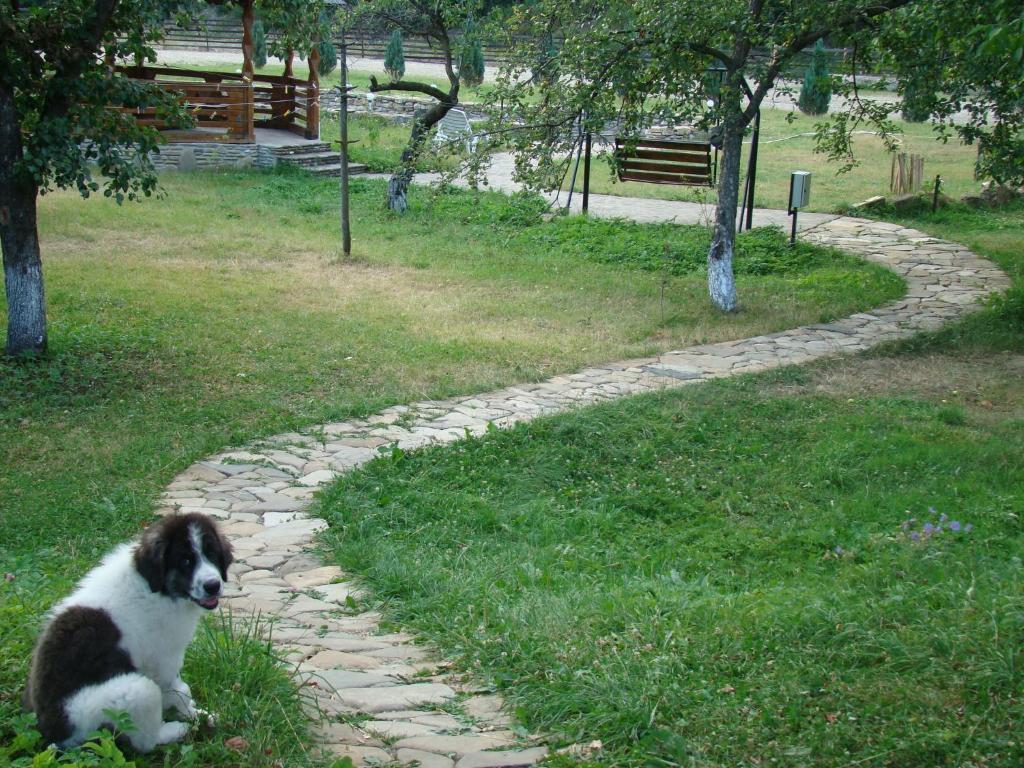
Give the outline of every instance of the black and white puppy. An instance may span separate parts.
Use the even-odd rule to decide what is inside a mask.
[[[136,729],[126,735],[136,751],[148,752],[158,745],[180,740],[189,732],[186,722],[163,722],[163,712],[170,707],[186,719],[195,719],[197,712],[189,687],[179,678],[184,656],[203,612],[216,609],[232,558],[230,545],[208,516],[193,513],[166,517],[146,528],[138,541],[117,547],[79,583],[73,593],[53,608],[34,652],[25,698],[26,707],[36,714],[39,729],[45,741],[65,748],[82,743],[90,733],[111,722],[104,710],[127,711]]]

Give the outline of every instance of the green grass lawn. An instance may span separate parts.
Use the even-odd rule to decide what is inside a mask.
[[[831,212],[876,195],[889,195],[891,157],[877,136],[859,135],[854,137],[855,153],[861,164],[846,174],[837,174],[838,164],[830,163],[825,155],[814,153],[815,141],[813,135],[799,135],[813,132],[820,118],[779,110],[763,109],[754,204],[758,207],[786,209],[789,178],[791,171],[802,170],[813,172],[811,202],[807,210]],[[967,193],[977,193],[980,184],[973,177],[976,149],[952,140],[946,143],[938,142],[930,125],[897,122],[902,133],[902,150],[923,155],[925,159],[925,177],[930,185],[937,173],[943,177],[942,191],[955,199]],[[592,163],[591,192],[633,197],[715,202],[715,191],[705,188],[615,181],[605,156],[599,156]],[[746,178],[748,143],[743,147],[742,174]],[[582,169],[577,179],[576,189],[582,190]],[[796,119],[787,122],[787,115]]]
[[[411,128],[410,124],[396,124],[381,116],[356,113],[349,116],[350,162],[365,164],[370,172],[391,173],[399,167],[401,155],[410,138]],[[457,161],[456,148],[439,149],[429,143],[423,150],[416,163],[416,170],[424,172],[452,168]],[[327,115],[321,122],[321,140],[332,142],[337,149],[340,132],[337,115]]]
[[[151,518],[155,498],[177,472],[212,452],[268,434],[371,412],[391,404],[482,390],[537,379],[593,363],[788,327],[875,305],[903,291],[900,281],[883,270],[828,251],[786,248],[757,231],[740,243],[739,286],[744,311],[724,318],[710,308],[699,263],[707,234],[699,230],[540,220],[540,201],[489,194],[413,192],[408,216],[398,220],[383,210],[384,182],[353,180],[354,257],[339,258],[336,182],[293,172],[164,175],[165,198],[119,207],[102,197],[84,201],[69,193],[47,194],[40,202],[40,223],[49,305],[51,354],[35,362],[0,362],[0,572],[12,575],[0,581],[0,745],[10,740],[30,649],[45,610],[114,543],[132,535]],[[223,715],[216,734],[141,765],[303,765],[308,744],[285,675],[257,640],[214,627],[193,647],[185,672],[200,701]],[[238,735],[253,748],[234,758],[223,740]],[[765,263],[773,246],[778,263]]]
[[[1019,766],[1024,756],[1019,724],[1024,720],[1024,584],[1022,580],[1024,483],[1024,304],[1021,293],[1024,208],[1000,212],[944,211],[904,222],[963,241],[1002,264],[1017,281],[1012,297],[950,328],[856,358],[722,381],[590,408],[439,448],[379,460],[337,482],[321,501],[331,527],[325,539],[337,562],[371,585],[390,621],[423,634],[465,669],[503,692],[528,728],[554,734],[557,742],[602,740],[588,766]]]
[[[758,178],[755,197],[757,207],[785,208],[790,171],[807,170],[813,172],[811,202],[807,210],[831,212],[844,210],[850,205],[875,195],[887,195],[891,158],[877,137],[861,135],[855,138],[856,151],[861,164],[848,173],[836,174],[837,165],[829,162],[824,155],[814,154],[814,137],[796,135],[813,130],[815,119],[799,113],[793,125],[788,124],[782,111],[765,109],[759,153]],[[943,176],[943,193],[955,198],[978,191],[980,185],[973,178],[974,148],[951,141],[945,144],[935,140],[933,131],[926,124],[901,124],[906,151],[925,155],[925,170],[930,182],[936,173]],[[350,118],[350,135],[356,142],[352,147],[352,161],[367,163],[372,170],[386,172],[393,170],[409,137],[409,126],[389,124],[383,118],[356,114]],[[710,188],[619,182],[615,180],[604,156],[598,155],[593,159],[591,192],[622,196],[703,202],[713,205],[717,195]],[[337,121],[332,115],[322,121],[322,135],[325,140],[335,140],[338,134]],[[420,170],[434,170],[439,160],[428,155],[420,162]],[[582,169],[577,178],[576,189],[582,191]],[[797,136],[780,142],[773,139]],[[564,186],[568,189],[568,176]]]

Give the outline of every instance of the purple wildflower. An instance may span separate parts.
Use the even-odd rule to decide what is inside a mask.
[[[920,534],[915,531],[910,533],[910,540],[915,542],[920,540]]]
[[[971,523],[967,523],[964,527],[964,533],[968,533],[973,529],[973,525]]]
[[[937,510],[933,507],[928,507],[928,512],[932,515],[933,515],[937,514]]]
[[[947,514],[943,513],[940,517],[940,523],[945,523],[949,519]]]
[[[844,550],[841,546],[837,545],[834,549],[834,554],[838,556],[842,556],[844,554]]]
[[[954,520],[949,523],[949,529],[953,532],[958,532],[961,530],[961,526],[960,521]]]
[[[931,535],[935,530],[935,526],[930,522],[926,522],[922,530],[925,535]]]

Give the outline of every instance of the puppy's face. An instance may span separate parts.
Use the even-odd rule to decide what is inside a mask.
[[[168,516],[146,529],[135,552],[135,567],[154,591],[175,599],[188,599],[207,610],[216,609],[232,558],[230,545],[217,529],[211,518],[201,514],[193,514]]]

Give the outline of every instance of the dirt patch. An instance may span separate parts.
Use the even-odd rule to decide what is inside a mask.
[[[871,358],[859,357],[830,361],[808,370],[809,377],[802,383],[780,385],[774,389],[778,394],[821,394],[839,397],[855,397],[891,395],[912,397],[960,406],[980,416],[987,414],[998,419],[1024,417],[1024,353],[1002,353],[988,356],[958,355],[954,354]]]

